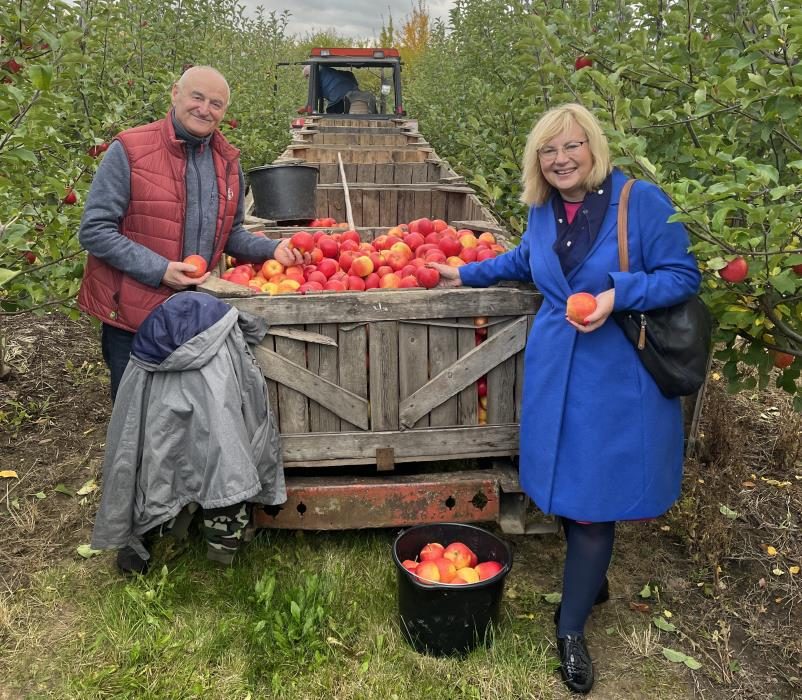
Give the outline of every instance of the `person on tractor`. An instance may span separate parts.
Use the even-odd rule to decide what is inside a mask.
[[[346,105],[345,98],[348,93],[359,88],[358,81],[352,72],[340,70],[323,65],[319,65],[317,70],[319,78],[320,93],[327,102],[326,114],[341,114],[346,112]],[[309,78],[311,67],[306,64],[303,68],[303,74],[305,78]]]

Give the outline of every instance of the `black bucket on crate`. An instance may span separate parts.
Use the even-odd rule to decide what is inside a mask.
[[[248,181],[254,198],[254,209],[253,214],[257,217],[283,223],[290,222],[305,225],[317,216],[315,212],[316,202],[316,190],[319,172],[317,167],[303,164],[272,164],[254,168],[247,171]]]
[[[399,616],[402,635],[416,651],[438,656],[467,654],[479,644],[491,644],[493,628],[497,623],[505,579],[512,566],[512,554],[508,544],[488,531],[472,525],[453,523],[438,523],[415,526],[401,532],[393,544],[393,559],[397,569]],[[495,560],[502,564],[502,570],[492,578],[472,584],[460,584],[424,583],[402,565],[403,560],[415,560],[423,547],[430,542],[439,542],[445,546],[456,541],[464,542],[477,556],[479,561]]]

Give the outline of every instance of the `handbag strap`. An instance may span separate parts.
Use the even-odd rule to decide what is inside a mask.
[[[619,265],[621,272],[629,272],[628,255],[628,203],[630,191],[636,180],[630,177],[625,183],[620,194],[619,203],[617,224]]]

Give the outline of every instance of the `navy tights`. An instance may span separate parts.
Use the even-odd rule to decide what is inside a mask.
[[[557,633],[559,638],[569,634],[582,634],[596,597],[604,581],[612,554],[615,530],[615,522],[581,523],[562,517],[562,523],[567,542],[567,549],[564,570],[562,599]]]

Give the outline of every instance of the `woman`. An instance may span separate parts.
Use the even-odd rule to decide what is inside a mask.
[[[647,310],[679,303],[696,293],[701,279],[683,225],[667,221],[674,211],[667,197],[655,186],[639,180],[632,189],[629,206],[629,272],[620,272],[617,245],[617,217],[619,194],[628,177],[611,166],[608,144],[596,117],[579,104],[567,104],[548,111],[530,131],[524,155],[522,200],[530,206],[527,228],[518,247],[494,259],[455,268],[437,264],[442,286],[488,286],[505,279],[536,283],[543,297],[525,352],[525,367],[520,426],[520,483],[542,511],[560,516],[567,541],[561,606],[555,614],[562,677],[570,690],[587,693],[593,685],[593,667],[584,636],[584,626],[594,604],[608,599],[606,572],[612,555],[615,521],[653,518],[665,512],[679,496],[683,461],[683,429],[680,400],[664,398],[610,313],[623,309]],[[594,294],[598,307],[580,325],[566,318],[566,299],[576,291]]]

